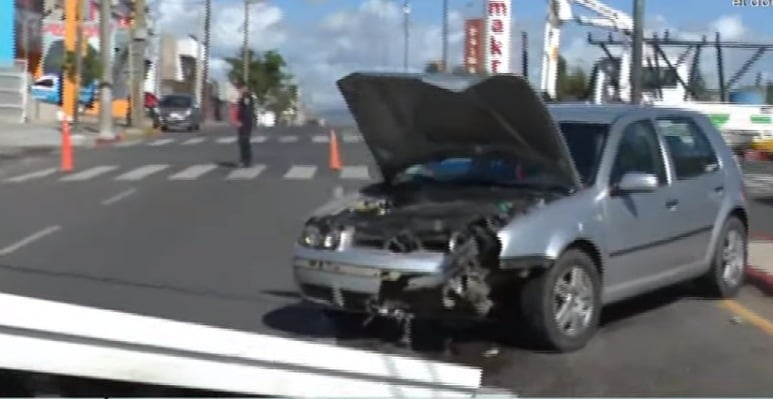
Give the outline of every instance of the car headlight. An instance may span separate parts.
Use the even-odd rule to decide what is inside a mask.
[[[340,231],[333,229],[324,229],[314,222],[306,223],[298,243],[304,246],[312,248],[325,249],[336,249],[340,243]]]

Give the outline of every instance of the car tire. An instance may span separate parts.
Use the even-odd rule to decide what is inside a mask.
[[[521,312],[529,329],[528,333],[535,342],[544,349],[561,352],[569,352],[583,348],[590,340],[598,328],[601,310],[601,279],[595,262],[583,251],[576,249],[568,249],[549,269],[527,281],[522,291],[521,304]],[[563,323],[556,320],[561,309],[568,313],[568,318]],[[563,288],[559,290],[559,281]]]
[[[725,221],[715,247],[710,267],[707,273],[698,278],[696,282],[702,293],[712,298],[731,298],[736,296],[744,284],[746,268],[748,257],[748,234],[745,226],[737,217],[730,217]]]

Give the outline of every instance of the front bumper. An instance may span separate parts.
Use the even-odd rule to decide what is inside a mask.
[[[190,127],[194,125],[193,117],[191,116],[178,117],[164,116],[158,116],[158,122],[160,126],[168,127],[173,128],[185,128]]]
[[[444,299],[443,289],[448,277],[443,273],[445,259],[444,255],[439,253],[393,254],[382,251],[358,250],[346,251],[327,251],[310,249],[297,246],[293,263],[294,277],[303,298],[308,301],[328,307],[349,311],[376,314],[387,316],[403,313],[435,315],[441,312],[454,312],[453,306],[448,306]],[[357,259],[354,265],[352,259]]]

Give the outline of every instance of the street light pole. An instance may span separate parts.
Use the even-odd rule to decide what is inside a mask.
[[[449,34],[448,19],[449,17],[448,0],[443,0],[443,6],[442,39],[442,65],[444,73],[448,70],[448,46]]]
[[[404,72],[408,72],[409,51],[409,47],[410,23],[409,19],[410,11],[410,7],[409,0],[404,0],[403,9],[403,13],[404,19],[403,23],[404,33],[404,47],[403,62]]]
[[[113,127],[113,112],[112,108],[113,98],[112,88],[113,84],[113,47],[111,31],[112,11],[111,2],[103,0],[100,4],[99,20],[100,36],[100,54],[102,71],[101,72],[100,86],[99,115],[99,134],[102,139],[110,139],[114,138]]]
[[[644,4],[644,0],[634,0],[634,10],[633,17],[634,21],[633,38],[633,44],[630,77],[631,81],[631,88],[630,99],[633,104],[641,104],[642,82],[643,45]]]

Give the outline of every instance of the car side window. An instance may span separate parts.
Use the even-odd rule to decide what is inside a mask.
[[[666,170],[658,137],[653,125],[648,120],[644,120],[631,123],[625,128],[619,144],[617,153],[610,177],[610,184],[617,184],[626,173],[645,173],[655,175],[661,185],[666,184],[667,180]]]
[[[698,125],[688,118],[658,118],[657,124],[666,144],[675,168],[676,179],[683,180],[694,178],[717,170],[719,166],[718,158],[710,142]]]

